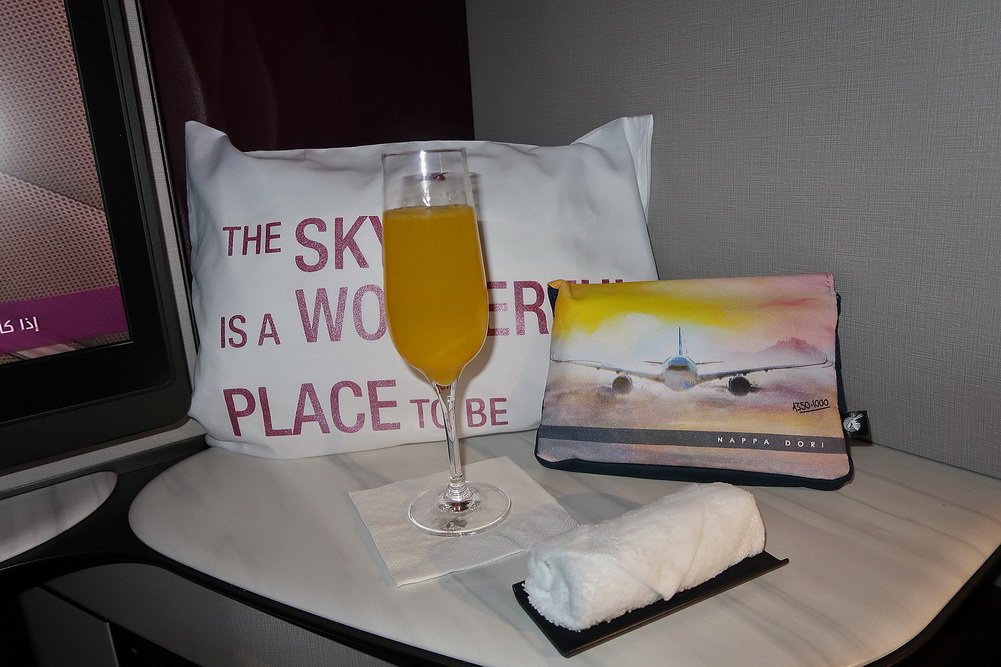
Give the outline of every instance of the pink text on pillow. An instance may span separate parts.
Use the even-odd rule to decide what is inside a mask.
[[[227,388],[222,391],[233,435],[239,437],[243,435],[245,420],[262,427],[266,437],[300,436],[305,428],[312,428],[321,433],[328,434],[334,430],[344,433],[355,433],[366,428],[372,431],[400,430],[401,422],[392,420],[410,416],[416,418],[418,429],[444,429],[438,401],[422,397],[396,400],[390,398],[384,393],[397,387],[396,379],[369,380],[364,385],[348,380],[336,381],[322,400],[313,383],[301,383],[294,415],[273,415],[268,387],[261,386],[253,390],[246,388]],[[506,397],[464,399],[462,413],[468,428],[506,425]]]

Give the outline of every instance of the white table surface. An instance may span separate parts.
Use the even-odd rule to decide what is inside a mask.
[[[879,446],[853,446],[856,479],[839,491],[751,486],[767,529],[766,551],[791,561],[784,567],[573,657],[570,664],[581,666],[662,664],[709,665],[862,665],[893,652],[921,632],[1001,544],[1001,481]],[[514,600],[510,585],[525,578],[525,552],[486,566],[397,588],[348,497],[348,492],[433,473],[446,467],[444,444],[432,443],[345,455],[287,461],[258,459],[213,448],[182,461],[149,484],[134,502],[129,521],[141,540],[166,556],[222,580],[311,613],[394,640],[480,665],[568,665]],[[533,458],[534,432],[467,439],[464,451],[467,462],[506,455],[524,469],[582,523],[602,521],[679,489],[684,483],[564,472],[544,468]]]
[[[7,498],[0,499],[0,563],[46,542],[70,528],[89,516],[108,499],[116,485],[117,477],[115,473],[107,471],[93,473]]]

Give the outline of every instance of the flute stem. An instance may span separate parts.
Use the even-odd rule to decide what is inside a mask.
[[[448,486],[439,501],[444,510],[454,512],[466,511],[475,508],[477,501],[475,495],[466,484],[462,468],[461,454],[456,435],[456,422],[454,404],[456,385],[455,381],[448,385],[441,385],[431,382],[439,399],[444,419],[446,436],[450,466],[450,477]]]

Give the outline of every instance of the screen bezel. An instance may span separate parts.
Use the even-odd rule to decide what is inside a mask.
[[[126,34],[118,5],[112,0],[66,0],[66,8],[115,258],[130,332],[130,341],[0,365],[0,387],[9,388],[0,404],[0,474],[106,444],[121,438],[177,423],[185,417],[191,393],[176,305],[173,296],[163,237],[164,231],[156,201]],[[173,234],[173,223],[165,226]]]

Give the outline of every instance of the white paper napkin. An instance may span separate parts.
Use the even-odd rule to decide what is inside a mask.
[[[458,537],[441,537],[429,535],[413,527],[407,516],[408,505],[421,491],[447,481],[448,473],[444,472],[349,494],[372,537],[388,569],[398,586],[409,584],[486,564],[529,549],[540,540],[562,533],[576,526],[576,522],[558,502],[526,473],[505,456],[463,466],[467,480],[488,482],[504,490],[512,500],[511,514],[499,525],[481,534]]]

